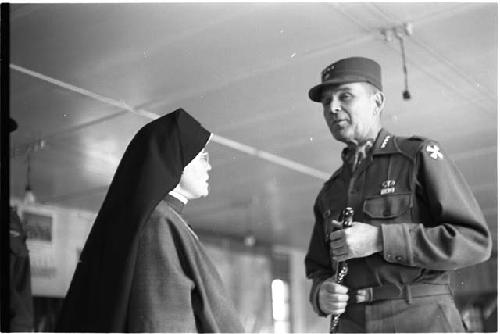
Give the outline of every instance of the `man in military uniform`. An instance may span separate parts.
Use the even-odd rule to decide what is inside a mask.
[[[347,145],[342,152],[343,164],[322,187],[314,205],[315,223],[305,261],[307,277],[313,280],[310,298],[314,311],[321,316],[341,314],[337,332],[458,332],[465,331],[450,291],[450,271],[487,260],[491,252],[491,237],[483,215],[477,202],[460,172],[435,141],[419,137],[398,137],[382,128],[381,115],[384,105],[380,65],[373,60],[361,57],[353,57],[340,60],[324,69],[321,76],[321,83],[310,89],[309,96],[313,101],[323,103],[323,115],[333,137]],[[353,227],[339,229],[338,215],[347,207],[354,208]],[[340,260],[348,263],[348,273],[341,284],[335,283],[335,267]]]

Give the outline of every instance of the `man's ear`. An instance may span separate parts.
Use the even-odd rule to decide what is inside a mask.
[[[383,92],[382,91],[378,91],[378,92],[374,94],[374,96],[378,111],[380,112],[383,110],[385,101],[385,96]]]

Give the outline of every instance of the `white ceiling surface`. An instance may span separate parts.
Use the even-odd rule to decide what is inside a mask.
[[[250,231],[256,234],[257,241],[303,248],[307,245],[313,222],[312,204],[325,178],[339,166],[342,145],[332,139],[322,118],[320,106],[308,100],[307,90],[319,81],[319,72],[330,62],[348,56],[360,55],[377,59],[383,68],[383,82],[387,100],[384,121],[390,131],[404,135],[418,134],[437,139],[461,169],[476,195],[496,238],[497,218],[497,3],[164,3],[128,4],[11,4],[11,115],[19,122],[19,128],[12,136],[14,156],[11,160],[12,196],[22,197],[26,181],[26,156],[22,153],[27,144],[44,138],[46,146],[32,154],[32,186],[39,200],[46,203],[94,211],[98,210],[123,151],[137,130],[152,119],[148,113],[162,115],[182,106],[218,136],[209,146],[211,154],[211,195],[205,199],[195,200],[184,210],[195,229],[240,237]],[[401,54],[398,41],[386,42],[379,30],[406,22],[413,23],[414,33],[405,39],[411,101],[402,100],[401,93],[404,88]],[[224,138],[271,154],[271,160],[283,158],[285,165],[225,145]],[[284,166],[298,163],[303,172]]]

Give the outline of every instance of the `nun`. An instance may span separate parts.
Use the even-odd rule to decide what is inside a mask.
[[[82,252],[59,317],[56,330],[62,332],[243,332],[243,328],[215,266],[207,255],[195,232],[182,216],[183,207],[192,199],[208,195],[208,172],[211,168],[205,147],[212,134],[183,109],[178,109],[147,124],[137,133],[129,144],[120,162]]]

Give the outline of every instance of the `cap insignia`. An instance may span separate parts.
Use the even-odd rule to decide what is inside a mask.
[[[332,64],[328,66],[322,71],[322,80],[325,81],[329,79],[330,78],[335,65],[333,64]]]

